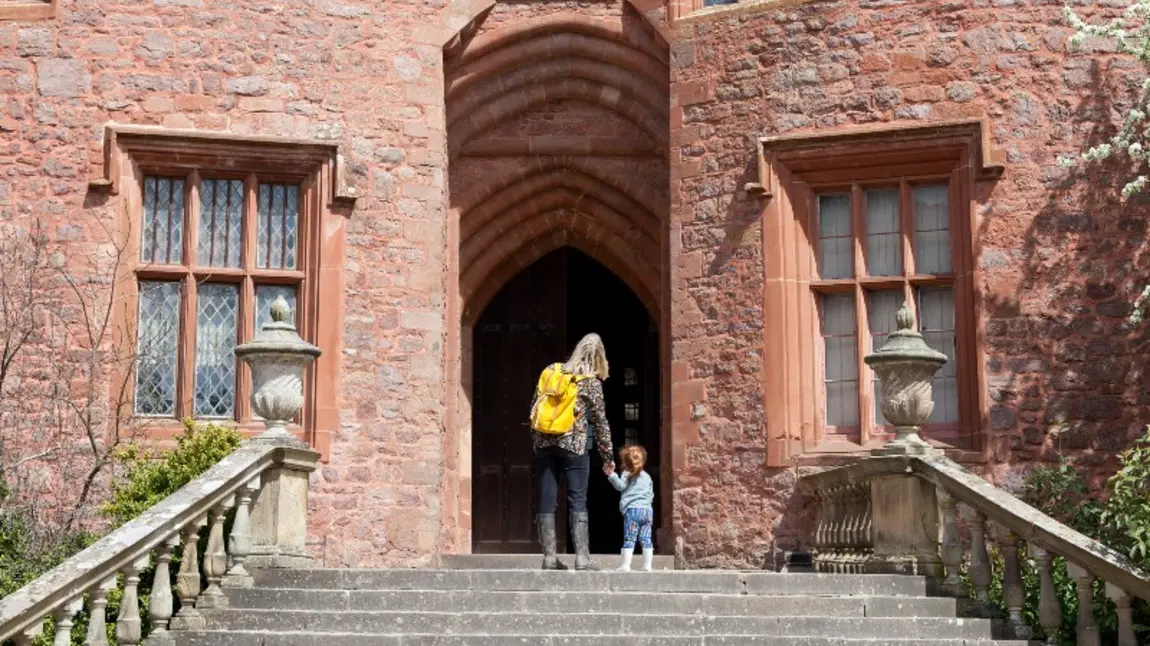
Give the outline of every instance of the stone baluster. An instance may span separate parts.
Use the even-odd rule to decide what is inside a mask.
[[[945,577],[942,585],[945,592],[951,596],[966,596],[961,580],[960,573],[963,562],[963,547],[957,521],[957,500],[942,488],[937,488],[937,493],[942,521],[941,526],[940,554],[945,567]]]
[[[184,527],[182,534],[183,542],[180,569],[177,575],[177,591],[181,604],[180,609],[169,623],[171,630],[197,630],[204,627],[204,619],[194,606],[201,591],[201,579],[198,555],[198,532],[206,523],[206,517],[201,517]]]
[[[1052,555],[1045,549],[1031,543],[1028,547],[1029,553],[1036,561],[1039,578],[1039,622],[1046,636],[1046,645],[1055,646],[1059,645],[1058,636],[1061,629],[1061,616],[1060,603],[1054,586],[1052,572]]]
[[[1014,639],[1030,639],[1031,631],[1022,616],[1022,612],[1025,601],[1025,593],[1021,573],[1019,555],[1019,541],[1017,535],[1012,531],[1006,528],[999,540],[999,545],[1003,558],[1003,598],[1008,611],[1007,626]]]
[[[170,572],[170,563],[174,549],[178,546],[180,538],[179,534],[175,533],[157,547],[156,554],[156,565],[153,580],[153,585],[149,600],[149,616],[152,622],[152,632],[148,639],[149,643],[169,642],[168,627],[173,611],[173,596]]]
[[[224,595],[220,586],[223,576],[227,573],[228,559],[224,538],[224,525],[228,509],[232,506],[234,496],[230,496],[212,508],[210,516],[210,525],[208,542],[204,556],[203,569],[208,585],[196,602],[198,608],[223,608],[227,606],[227,599]]]
[[[976,510],[971,520],[970,526],[971,540],[971,553],[969,569],[969,576],[975,588],[975,599],[986,604],[989,600],[989,588],[991,581],[991,566],[986,547],[986,538],[985,531],[987,517],[981,512]]]
[[[1118,646],[1137,646],[1137,641],[1133,625],[1131,598],[1126,591],[1108,582],[1105,587],[1107,596],[1115,603],[1118,622]]]
[[[107,637],[106,616],[107,596],[117,586],[117,576],[112,576],[94,587],[89,594],[89,607],[90,612],[88,629],[85,641],[85,646],[106,646],[108,642]]]
[[[829,498],[827,490],[820,490],[815,493],[818,504],[818,520],[815,532],[816,572],[828,572],[827,565],[829,542],[829,531],[830,527],[829,518]]]
[[[78,597],[60,606],[54,613],[55,627],[53,646],[69,646],[71,643],[71,636],[74,617],[81,610],[83,603],[83,597]]]
[[[1076,628],[1077,632],[1077,646],[1100,646],[1100,639],[1099,632],[1094,620],[1093,611],[1093,587],[1094,575],[1083,568],[1067,561],[1068,573],[1075,583],[1078,596],[1078,612]]]
[[[122,646],[134,646],[140,643],[142,636],[142,623],[139,610],[138,587],[140,579],[140,572],[147,567],[149,560],[148,556],[144,555],[124,568],[124,588],[120,603],[115,631],[118,643]]]
[[[223,580],[223,585],[227,587],[252,587],[253,579],[245,568],[244,563],[251,550],[251,535],[250,506],[253,497],[260,487],[260,477],[256,476],[240,488],[237,494],[236,511],[233,521],[232,530],[229,537],[228,552],[233,564]]]

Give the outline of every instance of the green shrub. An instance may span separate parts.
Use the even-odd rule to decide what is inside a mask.
[[[1150,565],[1150,427],[1148,432],[1129,449],[1120,454],[1121,468],[1107,481],[1105,502],[1092,495],[1083,474],[1063,457],[1058,464],[1039,467],[1027,475],[1021,495],[1023,500],[1060,522],[1125,554],[1144,568]],[[1064,559],[1057,557],[1053,559],[1053,578],[1062,613],[1061,643],[1066,646],[1074,645],[1078,605],[1076,586],[1067,571]],[[1038,582],[1036,564],[1022,545],[1020,554],[1026,602],[1022,615],[1037,635],[1044,635],[1038,621]],[[1100,630],[1102,643],[1117,643],[1117,619],[1113,603],[1104,595],[1104,582],[1096,581],[1094,587],[1093,612]],[[991,605],[1003,614],[1001,556],[996,551],[992,555],[994,578],[991,585]],[[1147,643],[1146,629],[1150,624],[1150,608],[1139,599],[1133,605],[1136,630],[1141,633],[1139,643]]]
[[[176,449],[162,453],[157,456],[136,445],[128,445],[117,451],[114,457],[123,475],[113,481],[111,499],[100,507],[101,514],[111,519],[116,526],[122,525],[158,503],[200,475],[231,453],[240,445],[241,438],[233,427],[214,424],[198,424],[187,420],[184,433],[178,437]]]

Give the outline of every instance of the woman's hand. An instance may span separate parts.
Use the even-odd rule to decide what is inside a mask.
[[[603,467],[603,471],[605,475],[610,476],[616,473],[616,469],[614,463],[604,463]]]

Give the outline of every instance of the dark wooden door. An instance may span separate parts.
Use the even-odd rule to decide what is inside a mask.
[[[642,304],[618,277],[583,253],[564,248],[545,256],[507,284],[484,311],[474,330],[472,426],[472,501],[473,553],[535,553],[539,550],[534,522],[536,492],[531,438],[528,421],[533,389],[540,371],[550,363],[564,360],[584,334],[597,331],[604,339],[612,374],[603,385],[614,444],[618,448],[630,441],[643,443],[649,454],[647,471],[655,481],[657,519],[659,515],[659,397],[658,332]],[[619,497],[603,475],[601,458],[593,451],[588,496],[591,548],[597,554],[617,553],[622,544],[622,517],[618,510]],[[560,551],[566,551],[572,544],[567,533],[565,494],[561,487],[557,520]]]
[[[473,552],[478,553],[532,553],[538,551],[535,524],[536,487],[533,466],[533,452],[528,418],[535,383],[541,370],[549,363],[561,360],[566,350],[566,254],[550,254],[513,279],[484,311],[474,331],[473,442]],[[565,523],[561,523],[559,536],[564,536]]]

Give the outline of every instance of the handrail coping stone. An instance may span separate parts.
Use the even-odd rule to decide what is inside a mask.
[[[83,594],[151,550],[158,544],[207,512],[245,483],[271,466],[285,466],[313,470],[319,457],[318,453],[298,446],[248,441],[195,479],[146,511],[15,592],[0,600],[0,643],[42,620],[57,607]]]

